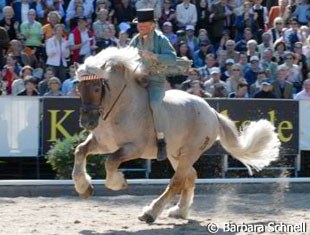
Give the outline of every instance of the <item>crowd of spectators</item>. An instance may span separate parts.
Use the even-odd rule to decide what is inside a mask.
[[[137,9],[146,8],[154,8],[159,29],[169,38],[179,57],[185,57],[193,61],[193,65],[186,76],[169,78],[172,87],[185,90],[193,94],[204,97],[310,99],[310,0],[193,0],[53,0],[0,0],[0,94],[5,95],[78,96],[73,62],[82,63],[86,57],[108,47],[126,47],[136,32],[136,26],[132,23]]]

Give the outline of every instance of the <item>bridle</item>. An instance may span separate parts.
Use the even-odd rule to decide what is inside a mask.
[[[125,83],[122,88],[119,94],[114,101],[106,114],[104,116],[104,107],[100,104],[102,104],[102,101],[106,93],[106,91],[110,91],[110,87],[107,79],[98,77],[97,75],[86,75],[82,77],[81,81],[87,81],[102,80],[101,89],[101,95],[100,100],[98,104],[82,104],[80,110],[81,113],[86,112],[86,113],[91,112],[98,112],[104,121],[106,120],[118,101],[124,91],[127,86],[127,84]]]

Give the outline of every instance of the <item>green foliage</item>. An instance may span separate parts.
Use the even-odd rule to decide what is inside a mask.
[[[74,135],[73,137],[67,138],[63,140],[58,140],[52,147],[48,152],[45,157],[47,159],[47,163],[51,165],[53,170],[55,170],[57,179],[71,179],[71,174],[73,169],[74,161],[74,152],[77,145],[84,141],[89,133],[84,132]],[[95,155],[91,156],[88,156],[87,165],[87,171],[89,175],[93,178],[101,178],[105,177],[105,169],[104,164],[105,158],[101,155]]]

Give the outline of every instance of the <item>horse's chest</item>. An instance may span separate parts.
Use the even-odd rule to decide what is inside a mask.
[[[113,152],[119,149],[120,146],[118,145],[116,137],[114,132],[111,128],[107,127],[103,128],[101,128],[97,130],[93,131],[95,132],[93,133],[99,145],[105,148],[109,152]]]

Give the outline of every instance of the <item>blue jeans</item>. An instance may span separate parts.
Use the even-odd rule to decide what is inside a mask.
[[[166,80],[164,76],[154,76],[150,77],[150,82],[148,87],[148,91],[151,109],[153,114],[153,119],[155,127],[156,132],[159,133],[163,132],[163,124],[162,105],[162,101],[164,97],[165,93],[165,80]]]

